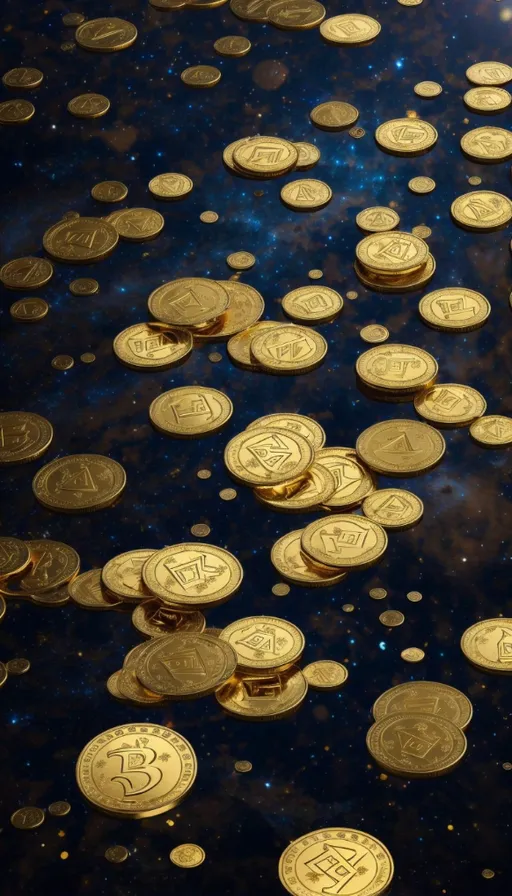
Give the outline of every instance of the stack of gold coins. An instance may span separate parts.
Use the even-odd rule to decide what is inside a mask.
[[[320,366],[326,356],[328,346],[324,337],[309,326],[294,324],[286,324],[275,321],[262,321],[232,337],[227,345],[228,354],[235,364],[245,369],[277,375],[296,375],[309,372]]]
[[[385,343],[372,347],[359,356],[356,363],[356,370],[358,386],[367,395],[378,400],[397,402],[412,400],[416,393],[434,386],[438,373],[438,364],[432,355],[423,349],[405,344]]]
[[[80,567],[80,558],[76,551],[67,544],[49,539],[37,539],[25,541],[12,537],[1,537],[0,542],[0,594],[2,598],[1,606],[4,611],[3,597],[29,598],[34,603],[45,606],[57,606],[69,602],[68,588],[76,578]]]
[[[356,248],[355,272],[363,285],[375,291],[394,293],[411,291],[420,288],[430,281],[437,266],[426,242],[414,234],[400,231],[373,232],[359,242]]]

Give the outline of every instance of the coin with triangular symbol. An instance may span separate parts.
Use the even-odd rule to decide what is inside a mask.
[[[314,179],[303,179],[290,182],[282,187],[280,195],[283,203],[294,210],[305,211],[320,209],[326,206],[332,198],[332,190],[328,185],[321,181]]]
[[[463,634],[460,642],[462,651],[468,660],[485,671],[503,674],[512,674],[512,619],[504,617],[493,618],[483,619],[469,627]]]
[[[446,448],[445,440],[439,432],[428,424],[408,419],[386,420],[371,426],[358,437],[356,444],[356,452],[363,462],[373,470],[390,475],[403,476],[424,472],[437,464],[443,456]]]
[[[371,755],[379,765],[392,774],[411,778],[418,777],[431,777],[444,774],[454,769],[465,755],[467,748],[466,738],[462,730],[452,722],[445,718],[424,713],[397,712],[383,717],[370,728],[366,739],[367,747]]]
[[[363,513],[370,519],[387,529],[402,530],[414,525],[422,518],[424,509],[423,502],[415,495],[408,491],[396,488],[378,490],[364,499],[362,506]]]
[[[107,457],[91,454],[65,456],[55,460],[40,469],[33,479],[33,490],[37,500],[47,508],[67,512],[81,512],[101,509],[112,504],[125,488],[126,482],[126,473],[119,463]]]
[[[470,434],[475,441],[484,446],[489,447],[500,447],[512,444],[512,418],[500,415],[487,415],[480,418],[471,424],[470,429]]]
[[[505,195],[492,191],[472,191],[456,198],[451,206],[451,215],[457,223],[466,229],[484,231],[501,229],[512,220],[512,201]]]

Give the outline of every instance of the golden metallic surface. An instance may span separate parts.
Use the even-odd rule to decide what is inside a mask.
[[[31,555],[27,543],[17,538],[6,536],[0,536],[0,580],[4,580],[10,576],[17,575],[27,568],[31,560]]]
[[[99,285],[98,281],[92,278],[78,278],[69,283],[69,291],[76,296],[87,296],[97,294],[99,290]]]
[[[512,674],[512,619],[504,617],[497,618],[484,619],[469,627],[463,634],[460,643],[462,651],[468,660],[482,670],[502,674]]]
[[[53,438],[53,428],[50,422],[39,415],[22,411],[0,412],[0,466],[21,463],[27,463],[40,457],[49,447]]]
[[[110,100],[106,97],[100,94],[92,93],[87,93],[76,96],[68,102],[67,107],[68,112],[74,116],[79,118],[90,119],[95,119],[103,116],[110,110]]]
[[[473,111],[483,114],[495,114],[504,110],[509,107],[512,101],[512,96],[508,91],[498,87],[482,87],[473,88],[467,91],[464,95],[463,99],[465,104]]]
[[[261,367],[267,372],[284,375],[293,375],[309,372],[321,364],[327,353],[328,345],[324,337],[315,330],[300,325],[290,324],[284,324],[280,327],[255,335],[250,345],[251,355]]]
[[[413,526],[422,518],[424,510],[423,502],[415,495],[408,491],[396,488],[378,490],[364,499],[362,509],[365,516],[387,529],[401,530]]]
[[[74,264],[85,264],[101,260],[109,256],[117,245],[119,238],[118,234],[114,227],[105,219],[93,217],[81,217],[71,220],[62,221],[49,228],[43,236],[43,245],[45,250],[50,256],[58,261]]]
[[[29,121],[35,115],[35,107],[30,101],[22,99],[14,99],[0,102],[0,124],[7,125],[14,125],[23,124]]]
[[[348,677],[348,669],[342,664],[332,660],[321,660],[311,663],[303,669],[303,673],[310,687],[316,690],[324,691],[337,690],[345,683]]]
[[[414,408],[422,418],[431,422],[448,426],[462,426],[471,424],[474,420],[484,415],[487,407],[486,401],[478,391],[466,385],[447,383],[449,384],[437,384],[416,395],[414,399]]]
[[[425,652],[420,648],[415,647],[406,648],[400,652],[401,658],[405,661],[413,664],[422,662],[425,658]]]
[[[476,85],[489,86],[500,86],[506,84],[512,80],[512,67],[507,64],[496,61],[474,63],[466,71],[466,76],[469,81]]]
[[[48,808],[49,814],[55,817],[62,817],[68,815],[71,810],[71,805],[66,801],[59,800],[51,803]]]
[[[359,110],[347,102],[335,101],[329,101],[321,104],[312,109],[310,116],[312,122],[321,129],[325,130],[336,131],[346,129],[355,123],[359,116]]]
[[[366,465],[377,472],[390,475],[403,476],[424,472],[435,466],[442,458],[447,448],[442,434],[428,424],[406,418],[384,421],[370,426],[358,438],[356,444],[356,453]]]
[[[239,773],[247,773],[251,771],[253,767],[251,762],[247,760],[237,760],[234,765],[235,770]]]
[[[75,39],[78,45],[84,49],[95,52],[113,52],[122,50],[131,46],[137,38],[137,28],[131,23],[119,18],[99,18],[93,20],[89,20],[80,25],[75,33]]]
[[[228,342],[227,347],[227,351],[230,358],[235,364],[244,369],[253,370],[261,370],[261,366],[251,357],[250,348],[251,343],[254,336],[262,331],[282,326],[282,322],[272,321],[261,321],[231,337]]]
[[[438,138],[438,132],[431,124],[420,119],[401,118],[388,121],[379,126],[375,133],[375,138],[379,146],[387,152],[397,155],[417,155],[428,151],[434,146]]]
[[[376,483],[373,474],[362,465],[356,455],[355,449],[336,447],[326,447],[317,451],[315,455],[315,462],[322,464],[335,476],[336,490],[325,503],[330,509],[341,510],[348,510],[358,506],[366,496],[375,491]]]
[[[129,856],[129,852],[127,848],[123,846],[114,846],[108,847],[105,851],[104,855],[107,861],[114,864],[119,864],[125,861]]]
[[[325,432],[318,422],[312,418],[301,414],[281,412],[267,415],[256,419],[249,424],[245,429],[249,430],[262,427],[275,427],[296,432],[311,442],[315,450],[322,448],[325,443],[326,437]]]
[[[481,327],[490,315],[491,306],[488,300],[478,291],[462,287],[450,287],[438,289],[423,296],[419,303],[419,313],[424,322],[435,329],[451,332],[467,332]]]
[[[180,76],[183,83],[194,88],[210,88],[216,85],[221,79],[221,74],[220,70],[213,66],[205,65],[196,65],[188,68],[183,71]]]
[[[453,770],[463,758],[467,749],[467,742],[463,731],[449,720],[439,716],[416,712],[398,712],[391,715],[387,715],[373,725],[368,732],[366,741],[368,750],[375,761],[389,773],[409,778],[438,776]]]
[[[45,811],[36,807],[25,807],[17,810],[10,817],[11,824],[16,828],[20,830],[31,830],[39,827],[45,821]]]
[[[400,222],[400,218],[396,211],[389,207],[373,207],[367,208],[357,214],[356,219],[357,226],[362,230],[369,233],[378,232],[388,232],[397,227]]]
[[[149,414],[152,424],[161,432],[180,438],[192,438],[217,432],[224,426],[231,417],[233,412],[233,405],[229,397],[218,390],[203,386],[183,386],[160,394],[150,405]]]
[[[12,318],[17,321],[24,322],[34,322],[43,319],[48,314],[49,306],[47,302],[40,298],[37,297],[33,298],[26,298],[18,300],[11,305],[9,310]]]
[[[379,696],[371,710],[376,721],[384,717],[398,712],[405,713],[424,713],[432,716],[445,718],[463,730],[467,728],[473,716],[473,707],[469,699],[460,690],[440,682],[422,681],[409,681],[389,689]],[[408,650],[419,650],[416,648],[408,648]]]
[[[279,485],[295,479],[305,473],[314,460],[314,448],[310,441],[292,430],[270,427],[257,427],[238,434],[225,447],[224,458],[227,469],[236,480],[252,486]]]
[[[150,191],[155,198],[166,200],[178,200],[188,195],[193,190],[193,181],[186,175],[179,173],[163,173],[152,178],[148,185]]]
[[[308,273],[308,277],[313,280],[321,279],[323,276],[323,271],[319,269],[311,269]]]
[[[432,178],[424,176],[417,176],[408,181],[408,187],[413,193],[420,194],[426,194],[432,192],[436,187],[436,182]]]
[[[110,458],[99,455],[84,454],[66,456],[56,459],[40,469],[36,474],[32,482],[35,498],[48,509],[66,512],[79,512],[103,509],[111,504],[120,496],[126,485],[126,473],[121,465]]]
[[[219,220],[219,216],[217,212],[210,210],[206,210],[199,215],[201,222],[209,224],[215,223]]]
[[[264,488],[262,495],[257,487],[254,491],[255,497],[266,506],[281,512],[302,512],[306,510],[320,509],[322,505],[327,504],[336,489],[336,482],[334,476],[327,468],[319,463],[313,462],[306,475],[303,483],[291,496],[282,496],[278,495],[274,498],[269,498]]]
[[[205,543],[184,543],[171,546],[155,552],[146,563],[142,571],[143,580],[150,592],[166,603],[177,609],[190,610],[219,604],[230,598],[240,587],[243,576],[243,569],[238,560],[226,549]]]
[[[255,136],[238,143],[233,150],[233,163],[239,171],[260,177],[273,177],[286,173],[296,166],[299,154],[293,143],[277,137],[271,137]]]
[[[375,292],[394,293],[406,292],[419,289],[431,280],[436,270],[436,262],[432,255],[429,253],[426,264],[409,274],[399,274],[394,276],[381,276],[372,272],[365,268],[356,260],[354,264],[354,269],[360,281],[368,288]]]
[[[113,344],[113,350],[118,359],[128,366],[137,369],[143,369],[147,370],[168,368],[178,363],[189,355],[193,347],[193,339],[191,334],[186,328],[168,328],[161,330],[154,328],[151,323],[133,324],[115,337]]]
[[[382,625],[391,628],[397,627],[403,624],[405,620],[404,614],[399,611],[393,610],[387,610],[380,614],[379,619]]]
[[[301,538],[301,547],[304,553],[315,562],[346,570],[366,568],[379,560],[386,550],[388,542],[387,534],[381,526],[364,517],[347,514],[338,514],[312,522],[303,530]]]
[[[274,0],[230,0],[230,8],[231,12],[240,19],[245,21],[264,22],[268,22],[268,11]]]
[[[321,3],[316,0],[282,0],[278,0],[278,2],[272,2],[268,10],[268,17],[269,23],[283,30],[305,30],[313,28],[320,24],[325,17],[326,13],[325,7]]]
[[[375,324],[367,325],[360,330],[360,336],[366,343],[378,344],[384,342],[388,339],[390,334],[386,327]]]
[[[235,650],[225,641],[206,632],[198,633],[180,631],[160,638],[155,638],[146,643],[137,659],[134,668],[139,681],[157,695],[167,696],[176,699],[185,699],[206,696],[230,679],[234,672],[237,664],[237,656]]]
[[[426,239],[432,235],[432,231],[430,227],[425,225],[421,224],[413,227],[411,231],[413,235],[417,236],[423,239]]]
[[[422,240],[409,233],[398,231],[393,231],[386,233],[373,233],[361,240],[356,247],[356,257],[359,263],[371,272],[382,275],[400,275],[414,272],[427,262],[429,252],[427,244]]]
[[[305,142],[298,142],[294,144],[299,154],[295,169],[297,171],[303,171],[311,169],[320,159],[321,153],[317,146],[313,144]]]
[[[6,288],[19,290],[36,289],[46,285],[52,277],[54,272],[53,266],[49,260],[43,258],[31,257],[30,256],[8,261],[0,269],[0,280]]]
[[[369,590],[369,595],[371,599],[378,600],[384,599],[389,595],[385,588],[376,587]]]
[[[42,72],[36,68],[26,67],[22,66],[7,71],[2,77],[2,82],[6,87],[18,89],[33,89],[37,87],[42,83],[44,76]]]
[[[240,251],[229,254],[226,261],[229,267],[236,271],[248,270],[253,267],[256,261],[255,256],[251,253],[243,251]]]
[[[68,593],[74,603],[83,608],[91,610],[108,610],[120,605],[123,602],[116,595],[110,594],[106,588],[102,585],[102,569],[93,569],[76,576],[68,585]]]
[[[106,203],[122,201],[128,195],[128,189],[124,183],[117,181],[103,181],[94,185],[91,190],[91,196],[98,201]]]
[[[497,447],[506,446],[512,444],[512,418],[500,415],[487,415],[473,422],[470,427],[470,434],[475,441],[484,446],[489,447]]]
[[[421,593],[417,591],[411,591],[406,594],[407,599],[411,602],[417,602],[422,601],[423,597]]]
[[[500,229],[512,220],[512,202],[507,196],[491,191],[472,191],[456,198],[451,206],[451,214],[455,221],[466,229],[481,231],[486,231]]]
[[[197,867],[204,862],[206,855],[204,849],[196,844],[186,843],[178,846],[173,849],[170,854],[170,859],[172,863],[182,868],[192,868]]]
[[[214,342],[227,341],[231,337],[246,330],[256,324],[266,308],[262,295],[254,287],[234,280],[227,281],[218,281],[228,294],[229,304],[226,310],[215,320],[197,330],[192,329],[193,337],[196,342]]]
[[[61,542],[48,539],[38,539],[25,542],[30,552],[31,565],[19,583],[20,589],[29,594],[35,594],[52,591],[69,582],[77,575],[80,567],[80,558],[77,552],[71,547]]]
[[[251,672],[256,670],[271,671],[283,670],[300,660],[305,646],[304,634],[293,624],[285,620],[271,616],[252,616],[235,621],[222,630],[220,638],[233,648],[237,656],[237,669],[246,672]]]
[[[246,37],[239,35],[233,36],[225,36],[216,40],[213,46],[216,53],[221,56],[234,57],[241,57],[246,55],[251,49],[252,44]]]
[[[350,13],[332,17],[324,21],[320,27],[320,33],[328,42],[336,44],[364,44],[374,39],[381,32],[381,25],[377,20],[366,15]]]
[[[225,311],[229,304],[229,296],[227,290],[217,281],[204,278],[188,277],[170,281],[155,289],[148,298],[148,306],[151,313],[156,319],[171,325],[184,326],[203,324],[218,317]]]
[[[146,240],[154,239],[163,229],[165,221],[162,215],[158,212],[152,209],[144,208],[128,208],[110,213],[105,220],[113,226],[120,238],[132,242],[142,242]]]
[[[112,594],[127,601],[142,601],[147,599],[149,593],[142,580],[142,569],[147,560],[155,553],[155,549],[139,549],[123,553],[109,560],[102,570],[101,578],[103,586]]]
[[[205,616],[198,610],[190,612],[181,612],[165,606],[160,600],[153,598],[139,603],[134,609],[132,615],[132,622],[135,628],[147,638],[161,637],[179,631],[200,633],[204,631],[206,624]]]
[[[218,702],[227,713],[253,721],[271,721],[286,717],[294,713],[305,699],[308,685],[303,673],[295,665],[286,670],[278,672],[238,672],[224,685],[217,690],[215,695]]]
[[[486,126],[472,130],[462,136],[460,143],[463,153],[472,160],[483,163],[494,163],[504,161],[512,157],[512,133],[504,128]]]
[[[65,354],[59,354],[54,357],[51,362],[51,366],[56,370],[65,371],[71,369],[74,365],[74,360],[72,356]]]
[[[423,98],[432,98],[436,97],[442,93],[442,86],[436,82],[432,81],[424,81],[417,83],[414,87],[414,94]]]
[[[285,314],[293,320],[302,323],[320,323],[330,321],[340,313],[343,307],[343,299],[337,291],[325,286],[308,285],[293,290],[285,295],[282,301],[282,307]]]
[[[375,389],[384,390],[400,393],[413,393],[432,384],[436,379],[438,372],[438,364],[432,355],[420,348],[407,345],[386,343],[382,345],[369,349],[359,356],[356,362],[356,370],[357,374],[365,384]]]

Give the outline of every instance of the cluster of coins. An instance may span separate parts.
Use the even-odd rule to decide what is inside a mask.
[[[398,293],[417,289],[429,282],[433,276],[436,268],[435,261],[426,242],[418,236],[411,233],[394,231],[373,232],[359,242],[356,248],[356,259],[354,266],[356,274],[363,285],[375,291]],[[365,219],[366,226],[377,217],[387,220],[393,214],[391,209],[369,209],[365,212],[374,212],[373,216],[367,215]],[[365,225],[361,223],[363,212],[358,222],[361,226]]]
[[[61,542],[48,539],[38,539],[25,541],[12,537],[1,537],[0,542],[0,589],[2,616],[5,611],[4,596],[30,599],[33,603],[44,606],[59,606],[69,601],[68,586],[77,576],[80,566],[80,557],[73,548]]]

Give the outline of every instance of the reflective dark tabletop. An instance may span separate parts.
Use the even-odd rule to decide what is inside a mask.
[[[5,0],[1,36],[2,72],[21,64],[41,68],[45,82],[25,95],[37,108],[29,124],[0,129],[3,190],[1,260],[42,253],[42,234],[68,211],[95,216],[112,210],[89,196],[93,183],[112,178],[128,185],[127,206],[157,208],[165,217],[165,230],[151,243],[121,243],[109,260],[83,268],[56,263],[54,278],[40,293],[51,305],[47,318],[30,326],[11,320],[8,307],[20,295],[2,288],[2,408],[37,412],[51,421],[56,436],[44,459],[2,470],[1,535],[61,539],[79,551],[83,570],[102,565],[118,552],[191,540],[190,527],[199,521],[211,526],[210,542],[232,550],[244,566],[244,586],[230,602],[208,613],[208,625],[219,628],[244,615],[273,614],[297,623],[307,637],[303,663],[327,657],[346,663],[350,678],[338,693],[311,692],[290,720],[253,724],[226,716],[213,697],[151,708],[118,704],[104,684],[139,638],[127,612],[89,613],[71,604],[53,609],[10,600],[0,631],[0,660],[29,657],[30,672],[7,680],[1,694],[3,733],[1,751],[3,890],[6,894],[158,894],[165,888],[185,894],[279,896],[278,859],[288,842],[316,828],[345,825],[375,834],[389,849],[397,866],[391,892],[397,896],[463,896],[509,893],[510,805],[510,679],[482,673],[467,663],[458,645],[463,630],[480,618],[510,614],[511,511],[510,452],[483,450],[463,428],[444,431],[448,447],[441,465],[423,476],[398,482],[424,500],[424,519],[411,530],[391,534],[383,561],[329,589],[292,588],[284,598],[271,593],[278,579],[269,552],[277,537],[316,518],[312,513],[291,517],[265,508],[241,485],[233,502],[221,501],[218,491],[233,485],[222,463],[226,441],[262,414],[286,410],[312,416],[326,429],[328,445],[352,446],[365,427],[391,417],[415,418],[413,405],[376,402],[358,390],[353,364],[366,347],[358,332],[366,323],[383,323],[396,341],[425,348],[438,359],[441,382],[465,383],[483,392],[490,413],[511,414],[510,232],[474,233],[457,228],[449,216],[452,200],[468,190],[468,177],[479,175],[484,188],[511,195],[510,163],[482,166],[463,157],[458,141],[467,130],[488,123],[510,128],[510,110],[489,120],[464,107],[467,67],[478,60],[509,61],[511,0],[427,0],[413,8],[390,0],[352,0],[327,7],[327,15],[361,11],[378,19],[383,30],[370,47],[328,47],[315,30],[289,32],[235,18],[227,7],[160,12],[141,0],[87,1],[72,9],[59,0],[22,3]],[[274,377],[234,368],[223,343],[198,345],[182,367],[147,373],[123,367],[112,353],[112,338],[127,326],[147,319],[147,295],[172,278],[194,276],[228,279],[227,254],[239,250],[254,252],[257,264],[240,279],[262,292],[267,319],[285,320],[279,301],[291,289],[307,284],[310,268],[324,271],[322,282],[344,295],[344,309],[337,321],[318,327],[330,346],[323,366],[304,376]],[[75,760],[87,740],[112,725],[146,720],[174,727],[191,741],[198,757],[198,777],[190,796],[175,810],[145,821],[116,820],[89,807],[75,785]],[[446,682],[466,692],[474,706],[466,759],[451,774],[422,781],[383,775],[364,745],[374,699],[390,686],[417,678]],[[425,223],[437,269],[431,288],[463,285],[484,293],[493,309],[482,329],[457,335],[428,329],[418,315],[419,292],[386,295],[364,289],[353,272],[357,212],[369,206],[393,204],[406,231]],[[331,185],[334,198],[324,210],[298,215],[279,202],[283,178],[258,182],[236,177],[222,165],[222,150],[236,139],[257,133],[315,143],[322,158],[311,174]],[[128,487],[116,506],[90,514],[54,514],[36,503],[30,484],[35,471],[54,457],[83,452],[104,454],[124,464]],[[235,408],[226,430],[207,438],[180,442],[152,429],[147,407],[157,394],[183,384],[205,384],[227,392]],[[121,53],[93,54],[77,47],[61,16],[71,10],[93,18],[115,14],[136,24],[137,43]],[[440,140],[426,156],[409,159],[383,154],[372,136],[380,123],[412,112],[436,126]],[[364,137],[318,131],[308,119],[312,107],[333,98],[356,105]],[[69,799],[71,813],[28,832],[12,829],[8,819],[16,807]],[[150,178],[168,170],[190,175],[195,189],[180,203],[158,203],[147,190]],[[103,93],[112,101],[109,113],[99,120],[76,120],[65,110],[69,99],[88,90]],[[200,63],[218,66],[223,79],[211,90],[193,91],[179,80],[182,69]],[[186,841],[203,846],[207,860],[197,869],[179,869],[168,861],[171,848]],[[220,58],[212,43],[222,35],[247,35],[253,47],[244,59]],[[99,294],[74,298],[67,285],[79,275],[98,278]],[[412,195],[407,181],[420,173],[434,178],[438,187],[427,196]],[[413,86],[424,79],[441,82],[444,92],[432,101],[415,96]],[[377,618],[386,607],[405,613],[403,626],[388,630]],[[116,843],[131,851],[124,865],[109,865],[103,852]],[[423,647],[427,658],[416,667],[399,657],[408,646]],[[65,373],[50,366],[58,353],[72,354],[76,365]],[[220,215],[217,224],[203,224],[198,215],[209,208]],[[254,765],[249,774],[236,774],[233,763],[244,758]],[[369,588],[386,587],[388,599],[371,601]],[[419,604],[405,599],[411,589],[423,593]],[[96,354],[92,365],[78,360],[84,351]],[[207,481],[196,477],[202,467],[213,473]],[[213,349],[223,355],[219,364],[208,360]],[[1,100],[17,95],[3,86]],[[397,482],[381,476],[380,488]]]

